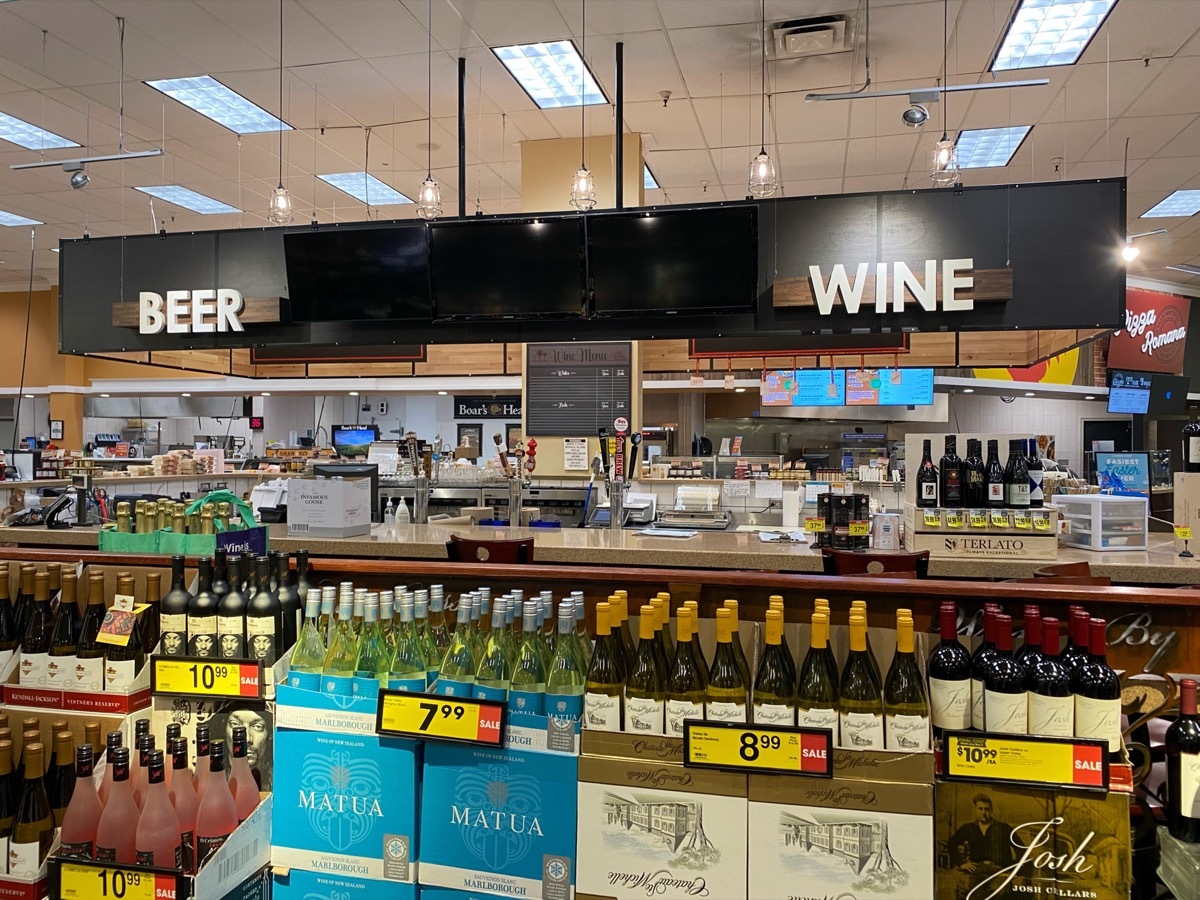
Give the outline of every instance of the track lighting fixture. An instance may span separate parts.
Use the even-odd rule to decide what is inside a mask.
[[[917,128],[922,126],[929,120],[929,113],[927,109],[924,105],[915,103],[901,114],[902,122],[908,127]]]

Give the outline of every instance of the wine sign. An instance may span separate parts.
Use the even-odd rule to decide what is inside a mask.
[[[945,778],[978,781],[991,781],[1059,788],[1074,788],[1084,790],[1107,791],[1109,787],[1108,743],[1102,740],[1066,739],[1006,734],[973,732],[949,733],[945,735]]]
[[[751,772],[799,775],[828,778],[833,776],[832,731],[824,729],[756,724],[751,726],[739,723],[687,720],[684,724],[684,765]]]

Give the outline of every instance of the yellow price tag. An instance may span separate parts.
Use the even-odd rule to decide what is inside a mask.
[[[969,514],[969,525],[973,528],[986,528],[988,520],[986,512],[977,510],[972,510]]]
[[[237,699],[246,698],[261,699],[263,680],[261,662],[215,661],[189,657],[165,657],[153,656],[151,660],[151,693],[190,696],[202,696]]]
[[[1180,525],[1174,525],[1174,533],[1176,538],[1181,540],[1190,541],[1192,538],[1192,530],[1190,526]]]
[[[864,520],[858,520],[849,522],[849,536],[867,536],[869,533],[869,522]]]
[[[940,527],[941,523],[941,516],[940,512],[934,511],[926,511],[923,515],[924,524],[929,527]]]
[[[963,527],[963,516],[961,511],[955,510],[946,512],[946,523],[947,527],[957,529]]]
[[[1043,512],[1033,514],[1033,524],[1034,530],[1045,531],[1050,530],[1052,517],[1050,513]]]
[[[990,514],[990,521],[993,527],[1001,528],[1005,528],[1009,527],[1009,519],[1007,511],[997,510],[993,510]]]
[[[805,531],[811,533],[822,533],[827,529],[824,517],[806,517],[805,522]]]
[[[171,875],[138,869],[113,867],[100,863],[87,864],[64,860],[59,867],[60,879],[58,896],[63,900],[153,900],[174,900],[176,896],[176,877]]]
[[[1107,790],[1109,772],[1106,742],[1080,739],[1059,739],[1028,736],[970,733],[951,733],[946,736],[945,762],[947,778],[977,779],[1102,790]]]
[[[415,739],[435,739],[476,743],[499,747],[503,741],[503,714],[506,706],[503,702],[412,693],[386,690],[380,692],[376,728],[379,733]]]
[[[690,766],[794,774],[828,777],[832,776],[832,733],[827,730],[764,725],[748,726],[738,723],[725,723],[685,721],[684,764]]]
[[[1013,519],[1015,529],[1028,530],[1032,527],[1032,520],[1031,515],[1027,512],[1016,512]]]

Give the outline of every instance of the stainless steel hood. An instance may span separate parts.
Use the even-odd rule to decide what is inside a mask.
[[[240,395],[226,396],[207,395],[190,397],[172,396],[85,398],[82,413],[87,417],[132,418],[156,419],[209,417],[216,418],[239,418],[243,416],[244,397]]]

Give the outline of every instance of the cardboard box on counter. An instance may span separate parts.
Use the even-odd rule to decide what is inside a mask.
[[[372,505],[371,482],[369,478],[294,478],[287,481],[288,535],[304,537],[341,538],[370,534]]]
[[[418,896],[426,897],[426,891],[412,884],[349,877],[276,867],[273,874],[271,900],[417,900]]]

